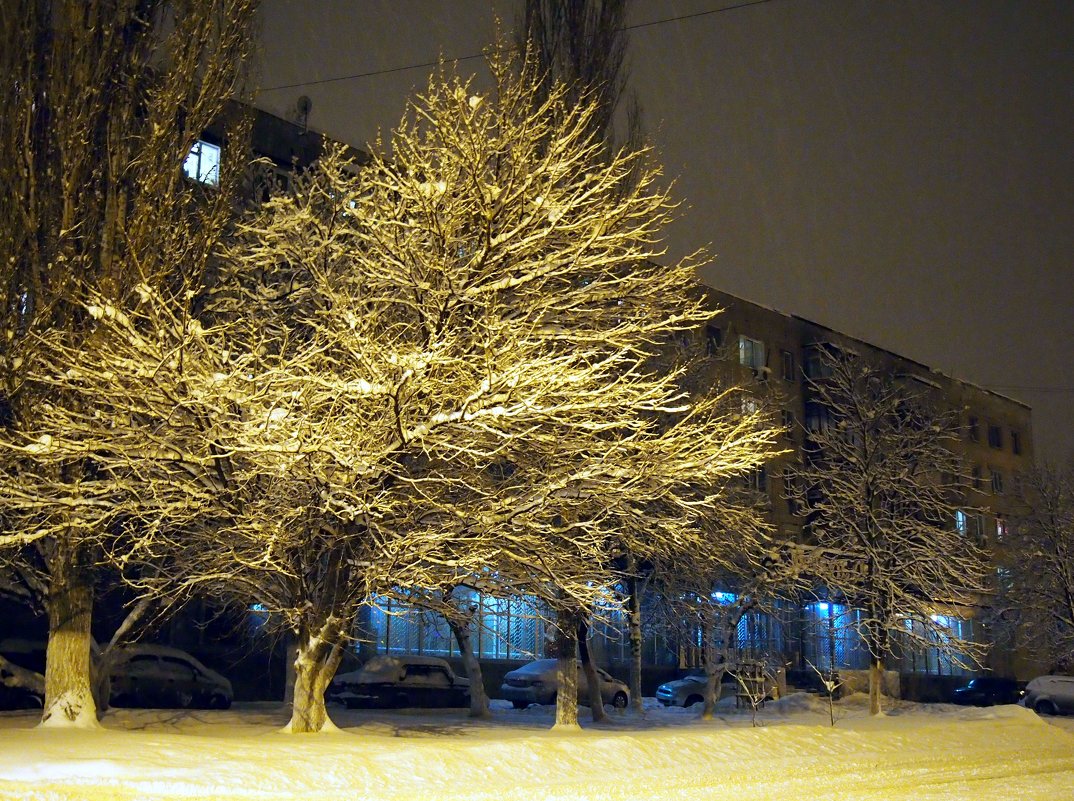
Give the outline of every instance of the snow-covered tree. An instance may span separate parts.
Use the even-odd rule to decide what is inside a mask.
[[[870,657],[870,710],[880,714],[883,662],[900,640],[912,647],[938,648],[956,661],[979,658],[979,645],[961,639],[948,624],[948,615],[962,613],[980,603],[988,560],[978,544],[957,529],[954,521],[964,487],[957,449],[957,417],[943,410],[922,382],[873,365],[859,355],[833,346],[819,349],[820,370],[808,383],[818,422],[808,433],[804,463],[794,471],[792,495],[808,520],[807,530],[816,548],[797,549],[787,565],[812,574],[833,593],[864,612],[857,626]]]
[[[82,401],[42,406],[49,419],[14,448],[41,473],[72,460],[93,460],[94,482],[54,484],[49,502],[121,515],[124,548],[112,552],[119,563],[168,555],[144,585],[243,596],[285,620],[298,637],[291,732],[317,731],[330,724],[322,698],[362,603],[396,591],[435,593],[452,584],[475,586],[485,577],[568,610],[588,609],[611,598],[609,531],[627,521],[690,542],[723,477],[751,470],[765,458],[776,435],[757,414],[727,413],[719,395],[691,398],[680,389],[681,369],[656,369],[655,354],[710,315],[690,290],[692,262],[658,266],[660,230],[675,211],[646,152],[622,151],[608,159],[590,129],[591,104],[568,105],[562,91],[534,104],[532,63],[492,59],[492,94],[478,95],[461,78],[437,75],[391,136],[361,167],[331,147],[315,168],[247,219],[208,281],[163,289],[142,282],[120,299],[90,293],[83,305],[93,340],[79,350],[60,336],[41,338],[52,358],[34,366],[40,383]]]
[[[610,597],[609,533],[628,519],[684,538],[709,504],[714,480],[750,470],[766,457],[775,435],[756,415],[727,415],[718,395],[691,400],[680,388],[681,369],[655,369],[655,354],[710,315],[689,290],[694,282],[691,262],[657,266],[659,232],[674,210],[645,151],[621,151],[608,158],[591,128],[592,103],[568,104],[564,87],[535,104],[533,63],[492,58],[493,91],[481,96],[454,75],[436,76],[390,137],[390,159],[379,144],[359,171],[331,151],[293,196],[266,205],[228,258],[241,291],[229,301],[260,325],[237,339],[260,363],[233,372],[260,392],[259,436],[267,438],[258,459],[273,459],[270,472],[291,477],[307,468],[340,544],[368,543],[369,556],[345,562],[362,573],[351,600],[399,586],[418,590],[471,582],[491,572],[514,590],[538,595],[554,608],[584,610]],[[316,450],[294,444],[307,435],[319,438]],[[226,315],[227,297],[222,292],[214,307]]]
[[[45,721],[93,721],[90,669],[90,625],[97,546],[125,523],[108,493],[98,492],[99,471],[91,447],[66,447],[67,420],[75,418],[97,427],[96,442],[106,444],[111,421],[97,408],[94,397],[69,393],[58,375],[79,370],[81,351],[97,348],[91,295],[124,299],[138,284],[162,285],[179,292],[202,271],[232,206],[224,173],[217,192],[186,180],[181,169],[202,129],[219,118],[225,100],[236,90],[240,64],[247,51],[254,0],[52,0],[13,0],[0,15],[0,81],[4,112],[0,117],[0,145],[7,156],[0,165],[0,248],[4,424],[0,433],[4,530],[0,543],[21,566],[40,567],[36,582],[44,590],[50,628],[45,685]],[[77,357],[65,363],[51,362],[57,343]]]
[[[1001,590],[999,599],[1012,603],[1020,640],[1026,644],[1033,654],[1059,672],[1069,672],[1074,666],[1074,464],[1062,466],[1042,465],[1021,476],[1019,485],[1026,512],[1016,519],[1008,541],[998,542]]]
[[[712,719],[725,672],[741,662],[744,656],[736,635],[741,621],[749,614],[775,614],[777,600],[790,596],[799,588],[800,577],[786,570],[780,562],[768,558],[775,545],[774,533],[766,512],[767,501],[740,479],[726,482],[722,499],[705,522],[705,549],[700,552],[678,552],[653,564],[650,586],[654,588],[659,599],[657,610],[662,628],[682,643],[690,643],[697,651],[707,679],[703,697],[702,718]]]

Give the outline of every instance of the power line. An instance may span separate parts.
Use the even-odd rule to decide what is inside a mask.
[[[328,78],[261,88],[259,92],[268,92],[358,79],[406,71],[414,69],[435,67],[444,62],[458,63],[485,57],[484,52],[407,65],[363,72]],[[671,17],[625,26],[624,30],[634,30],[731,11],[774,2],[774,0],[748,0],[748,1],[725,7]],[[516,47],[504,48],[502,52],[518,49]]]
[[[1050,386],[1014,385],[1005,385],[987,384],[989,388],[997,390],[1013,390],[1030,392],[1051,393],[1074,393],[1074,386],[1058,386],[1054,385]]]

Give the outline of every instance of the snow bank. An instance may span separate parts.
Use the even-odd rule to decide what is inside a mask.
[[[109,714],[102,730],[41,729],[30,714],[0,714],[0,798],[93,799],[271,798],[276,799],[526,799],[705,799],[765,801],[790,798],[897,799],[988,799],[1008,797],[1014,784],[1020,801],[1074,798],[1074,736],[1018,706],[983,710],[898,703],[889,715],[871,720],[857,701],[837,704],[837,726],[827,725],[827,701],[799,693],[765,706],[753,728],[750,713],[722,705],[714,722],[699,721],[695,711],[647,708],[644,718],[617,714],[605,725],[585,724],[575,732],[550,732],[551,709],[507,710],[496,704],[491,721],[470,721],[462,710],[397,713],[332,710],[341,731],[325,735],[279,736],[288,711],[269,705],[252,705],[225,712],[181,712],[118,710]]]

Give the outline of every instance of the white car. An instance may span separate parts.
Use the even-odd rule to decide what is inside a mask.
[[[1028,683],[1025,689],[1024,700],[1025,706],[1041,714],[1069,714],[1074,713],[1074,677],[1061,675],[1048,675],[1035,678]]]

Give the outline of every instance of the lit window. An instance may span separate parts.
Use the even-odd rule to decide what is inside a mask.
[[[964,536],[967,532],[968,528],[968,519],[966,513],[960,509],[955,512],[955,529],[959,534]]]
[[[713,599],[722,604],[729,604],[735,602],[737,596],[733,593],[720,591],[716,591],[710,594]]]
[[[219,185],[220,147],[198,139],[192,147],[183,164],[183,174],[192,179],[208,185]]]
[[[739,336],[739,359],[741,364],[752,368],[758,371],[765,366],[765,351],[763,342],[744,336]]]
[[[996,538],[1001,541],[1006,538],[1008,531],[1008,526],[1006,521],[1001,518],[997,518],[996,523]]]

